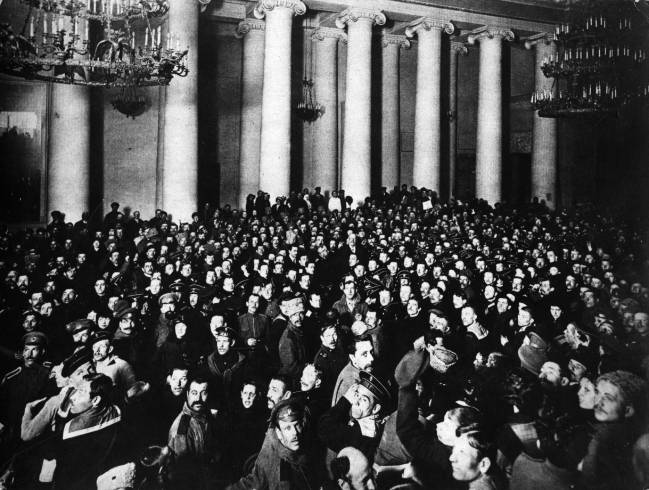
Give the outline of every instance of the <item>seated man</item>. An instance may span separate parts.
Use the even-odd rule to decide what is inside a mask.
[[[373,460],[374,452],[380,441],[383,425],[379,417],[390,401],[390,392],[383,382],[369,372],[360,371],[360,381],[349,388],[342,398],[320,418],[318,429],[318,435],[328,448],[334,451],[340,451],[343,447],[351,446],[360,450],[371,460]]]
[[[312,441],[307,440],[308,431],[305,431],[306,417],[301,403],[294,400],[288,399],[278,403],[271,414],[270,427],[267,432],[262,446],[251,473],[229,486],[226,490],[260,490],[284,488],[289,488],[300,490],[319,488],[320,479],[314,467],[315,462],[309,455],[307,451],[312,445]]]
[[[332,475],[338,486],[342,490],[371,490],[376,488],[371,465],[368,459],[362,452],[355,448],[351,447],[346,447],[339,452],[336,458],[332,460],[330,466]]]
[[[468,490],[504,490],[506,486],[498,473],[496,462],[496,448],[492,440],[477,425],[464,427],[458,430],[459,436],[453,448],[450,458],[453,478],[457,481],[468,484]]]
[[[116,389],[116,393],[119,399],[124,399],[127,392],[136,382],[135,374],[132,367],[125,361],[121,359],[113,353],[112,337],[108,332],[100,331],[92,335],[90,339],[89,344],[93,352],[93,359],[96,372],[107,375],[113,382]]]
[[[607,489],[636,488],[632,464],[632,445],[639,435],[637,419],[645,413],[643,400],[646,395],[646,386],[642,379],[631,373],[624,371],[614,371],[601,375],[597,380],[594,413],[596,421],[595,434],[588,447],[588,451],[578,468],[581,472],[583,484],[590,489]]]
[[[85,375],[70,397],[70,414],[55,447],[56,469],[54,475],[55,488],[75,489],[84,490],[93,487],[98,476],[113,466],[122,449],[119,442],[122,418],[119,408],[112,404],[113,381],[107,376],[99,373]]]

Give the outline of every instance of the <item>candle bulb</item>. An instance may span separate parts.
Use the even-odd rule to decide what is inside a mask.
[[[147,47],[149,43],[149,28],[146,28],[145,31],[145,47]]]
[[[30,19],[30,38],[33,38],[34,36],[34,19],[32,16]]]
[[[85,19],[85,38],[84,38],[88,43],[89,41],[89,23],[90,25],[89,19]]]

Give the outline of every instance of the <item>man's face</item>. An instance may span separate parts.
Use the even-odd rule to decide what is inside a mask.
[[[562,313],[562,311],[560,307],[555,305],[551,305],[553,306],[550,306],[550,312],[551,316],[554,320],[558,320]]]
[[[84,380],[76,386],[70,397],[70,412],[74,414],[79,414],[89,409],[94,404],[90,394],[90,382]]]
[[[580,387],[577,394],[580,408],[587,410],[593,410],[595,405],[596,400],[595,387],[591,380],[583,376],[579,381]]]
[[[193,410],[197,412],[203,412],[207,409],[208,391],[208,383],[200,383],[192,382],[189,387],[187,391],[187,405]]]
[[[217,335],[216,338],[217,349],[217,353],[221,356],[225,355],[229,352],[231,347],[232,341],[228,335]]]
[[[259,307],[259,300],[258,296],[254,295],[250,295],[246,303],[248,313],[251,314],[255,314],[257,311]]]
[[[100,296],[104,295],[105,293],[106,288],[106,284],[104,280],[100,279],[95,282],[94,288],[96,293]]]
[[[519,327],[524,327],[530,325],[532,318],[531,314],[529,311],[521,309],[522,310],[519,310],[517,318],[517,322]]]
[[[553,387],[559,387],[562,382],[562,375],[560,366],[554,362],[545,362],[542,366],[539,375],[539,379],[542,385]]]
[[[498,313],[502,314],[509,310],[509,301],[505,298],[499,298],[496,303],[496,306]]]
[[[321,308],[321,295],[319,294],[310,294],[309,299],[310,305],[313,309],[318,310]]]
[[[468,326],[474,323],[476,319],[476,315],[474,310],[470,307],[466,307],[461,310],[461,319],[464,326]]]
[[[639,312],[634,315],[634,326],[636,333],[643,336],[649,333],[649,315],[643,312]]]
[[[409,299],[407,303],[406,310],[409,316],[414,317],[418,315],[420,310],[418,302],[416,299],[412,298],[413,299]]]
[[[329,349],[334,349],[336,346],[338,338],[337,333],[335,327],[331,327],[324,330],[320,336],[321,342],[323,346]]]
[[[111,349],[110,341],[106,339],[96,342],[92,345],[93,355],[93,360],[96,362],[101,362],[107,359],[110,353]]]
[[[623,420],[627,415],[627,407],[624,401],[621,393],[619,387],[607,381],[599,381],[596,386],[594,414],[596,419],[600,422],[615,422]]]
[[[476,448],[471,447],[466,436],[462,435],[456,442],[449,459],[452,466],[452,475],[455,480],[460,481],[465,481],[469,482],[474,480],[481,476],[479,454]]]
[[[584,304],[587,308],[591,308],[595,306],[596,305],[596,301],[594,292],[590,291],[586,291],[584,294],[583,299]]]
[[[280,380],[275,379],[271,379],[268,387],[267,396],[267,405],[269,409],[272,409],[275,405],[281,401],[286,393],[286,387],[284,383]]]
[[[377,405],[377,401],[374,395],[365,387],[361,385],[357,385],[355,393],[354,392],[353,402],[351,406],[351,416],[355,419],[361,419],[372,415],[376,413],[380,407]]]
[[[249,384],[245,384],[242,389],[240,394],[243,407],[246,409],[250,409],[253,405],[257,395],[257,389],[255,385]]]
[[[275,430],[277,436],[282,445],[292,451],[298,451],[301,447],[303,428],[303,424],[301,420],[289,421],[278,420],[278,426]]]
[[[373,366],[374,356],[372,343],[368,340],[355,343],[356,349],[354,354],[350,354],[350,360],[353,366],[361,370],[371,371]]]
[[[356,293],[356,288],[355,283],[351,282],[347,282],[344,286],[344,291],[343,289],[346,298],[350,300],[350,299],[355,298],[354,297]]]
[[[169,386],[171,393],[175,396],[180,396],[184,391],[187,385],[188,379],[188,371],[184,369],[174,369],[172,373],[167,378],[167,382]]]
[[[304,368],[301,376],[300,383],[301,391],[309,391],[317,387],[316,385],[319,381],[318,374],[315,368],[312,364],[307,364]]]
[[[130,335],[134,332],[135,324],[132,313],[129,313],[120,318],[119,323],[119,328],[125,335]]]
[[[43,356],[44,350],[41,346],[37,345],[28,345],[23,346],[22,355],[25,367],[30,367],[34,365]]]
[[[294,313],[289,316],[289,321],[294,325],[297,327],[301,327],[303,323],[304,317],[304,311],[299,311]]]

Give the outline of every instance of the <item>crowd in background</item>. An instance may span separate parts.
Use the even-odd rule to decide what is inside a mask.
[[[0,370],[5,373],[0,386],[0,488],[61,489],[182,488],[278,489],[371,488],[484,489],[643,489],[649,485],[649,429],[646,418],[649,370],[649,300],[646,231],[638,224],[602,214],[589,206],[553,212],[537,201],[524,206],[491,205],[481,200],[440,202],[433,191],[402,186],[355,203],[342,192],[303,191],[272,201],[264,192],[248,196],[244,210],[206,206],[182,224],[161,208],[147,221],[137,212],[123,214],[116,202],[102,221],[85,215],[73,224],[58,210],[44,229],[0,230]]]

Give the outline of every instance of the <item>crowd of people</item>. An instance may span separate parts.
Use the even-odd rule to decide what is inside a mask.
[[[474,489],[645,489],[649,483],[649,428],[646,417],[649,373],[649,269],[642,227],[587,207],[553,212],[537,201],[524,206],[490,205],[482,200],[440,202],[433,191],[402,186],[356,203],[343,193],[296,192],[271,204],[268,194],[249,195],[245,210],[206,207],[182,224],[159,208],[149,220],[121,212],[117,202],[102,220],[85,215],[73,224],[58,210],[44,229],[0,230],[0,367],[5,374],[0,385],[0,488],[57,489],[370,489],[379,488]]]

